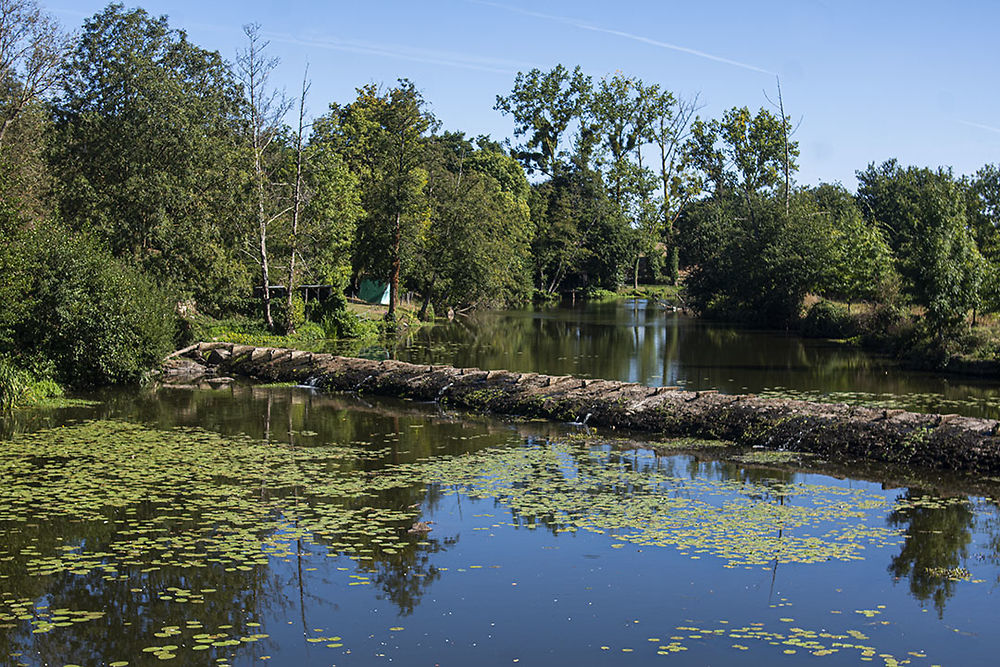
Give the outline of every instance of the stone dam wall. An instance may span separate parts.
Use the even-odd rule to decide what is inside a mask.
[[[591,426],[651,432],[667,437],[690,437],[726,440],[742,446],[810,452],[834,462],[870,461],[985,475],[1000,475],[1000,421],[950,415],[927,414],[835,404],[681,390],[673,387],[652,388],[634,383],[528,373],[361,359],[284,349],[214,342],[194,344],[167,357],[161,375],[163,382],[226,381],[226,376],[237,375],[265,382],[291,382],[309,385],[326,392],[349,392],[436,401],[467,410],[584,423]]]

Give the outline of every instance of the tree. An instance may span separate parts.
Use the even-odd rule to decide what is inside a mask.
[[[234,250],[241,246],[242,232],[230,222],[241,214],[245,205],[239,125],[240,93],[229,69],[218,53],[202,50],[188,41],[185,33],[170,28],[165,17],[155,18],[140,9],[125,11],[121,5],[111,5],[87,20],[64,69],[64,91],[55,109],[55,135],[52,145],[56,201],[63,219],[75,229],[89,232],[118,256],[150,273],[160,283],[216,312],[232,307],[242,289],[249,289],[248,278]]]
[[[49,173],[45,157],[45,133],[50,124],[47,111],[43,105],[48,92],[57,86],[60,75],[59,66],[67,50],[67,40],[54,21],[40,10],[34,0],[0,0],[0,239],[24,225],[38,221],[47,215],[46,195],[49,185]]]
[[[694,264],[687,285],[694,306],[704,312],[713,311],[747,317],[768,324],[785,324],[797,318],[805,294],[820,287],[832,260],[830,223],[806,196],[794,196],[790,202],[774,198],[786,167],[793,172],[798,151],[796,142],[786,142],[786,119],[780,119],[762,108],[755,116],[745,107],[727,110],[721,120],[694,120],[685,152],[704,183],[711,184],[711,194],[690,212],[683,224],[689,245],[688,258]]]
[[[588,101],[590,129],[601,137],[598,165],[604,168],[604,175],[612,198],[632,224],[634,230],[632,247],[633,276],[634,286],[638,287],[639,259],[644,253],[648,258],[662,237],[663,227],[657,206],[651,201],[656,182],[653,172],[642,164],[643,150],[653,139],[654,121],[665,98],[657,85],[646,86],[641,80],[616,75],[602,79]]]
[[[979,301],[981,308],[986,312],[1000,312],[1000,167],[996,165],[986,165],[969,180],[966,189],[967,196],[966,205],[969,222],[977,246],[984,260],[983,273]]]
[[[797,142],[786,142],[786,130],[788,119],[779,119],[763,108],[752,116],[747,106],[726,111],[721,120],[703,121],[697,118],[692,125],[692,136],[687,146],[687,154],[692,163],[714,187],[716,194],[728,190],[737,192],[749,206],[756,194],[773,191],[781,183],[786,167],[792,174],[797,168],[795,161],[799,154]]]
[[[746,216],[744,200],[734,197],[717,198],[691,207],[683,216],[689,259],[694,263],[686,284],[692,305],[700,312],[734,316],[770,326],[787,324],[798,318],[804,296],[822,286],[833,258],[832,237],[828,221],[805,196],[799,195],[792,198],[789,214],[785,214],[784,201],[777,198],[755,195],[751,205],[755,214]]]
[[[256,246],[261,278],[263,317],[268,330],[274,330],[275,326],[271,309],[268,240],[269,228],[273,222],[288,213],[289,209],[275,192],[272,176],[278,167],[281,146],[278,141],[283,128],[282,119],[292,104],[281,92],[270,88],[270,74],[277,66],[278,60],[264,55],[269,43],[261,40],[259,24],[247,24],[242,27],[247,39],[247,48],[237,56],[237,68],[246,96],[247,132],[250,143],[255,216]]]
[[[537,172],[553,176],[568,163],[565,145],[566,135],[572,123],[580,121],[591,93],[591,79],[583,74],[579,65],[571,72],[560,64],[548,73],[535,68],[527,73],[518,72],[511,94],[507,96],[497,96],[495,109],[512,116],[515,124],[514,137],[524,137],[522,144],[515,151],[515,155],[524,165],[529,174]],[[578,148],[592,145],[588,136],[581,136]]]
[[[60,77],[59,67],[68,50],[68,38],[62,34],[58,25],[52,18],[40,10],[35,0],[0,0],[0,149],[2,149],[7,132],[20,115],[32,104],[41,99],[58,84]]]
[[[894,159],[877,166],[873,164],[858,174],[859,187],[857,196],[861,210],[868,220],[881,226],[895,255],[897,268],[903,279],[904,289],[914,303],[926,309],[926,320],[939,340],[958,325],[977,303],[981,290],[983,261],[969,227],[966,215],[966,194],[949,170],[909,167],[903,170]]]
[[[528,185],[520,165],[502,152],[497,144],[481,137],[476,147],[460,133],[446,133],[429,138],[426,163],[428,175],[427,195],[430,201],[430,223],[420,238],[413,269],[414,284],[424,297],[421,316],[425,316],[430,302],[439,307],[507,306],[524,301],[530,290],[530,262],[529,247],[532,231],[527,201]]]
[[[324,141],[339,152],[358,179],[365,216],[357,228],[354,252],[355,276],[369,271],[380,278],[388,276],[390,284],[390,302],[386,319],[394,322],[398,300],[400,275],[422,228],[427,226],[428,205],[424,189],[427,177],[423,164],[426,133],[436,126],[436,120],[426,108],[423,98],[412,82],[401,78],[395,87],[383,93],[373,84],[358,89],[355,101],[346,106],[332,105],[330,113],[318,122]]]
[[[669,241],[669,272],[672,284],[676,284],[678,275],[679,250],[674,231],[674,226],[689,199],[697,193],[697,183],[689,169],[683,148],[690,138],[690,126],[697,107],[697,97],[690,100],[684,100],[676,97],[668,91],[664,91],[657,104],[654,120],[653,140],[659,152],[659,176],[662,189],[660,203],[663,237]]]
[[[308,80],[308,66],[303,76],[303,81],[299,100],[298,119],[298,125],[295,140],[295,171],[292,196],[292,216],[289,237],[288,266],[286,313],[286,334],[291,335],[295,330],[295,319],[292,315],[297,275],[296,270],[296,259],[301,256],[299,233],[300,219],[306,199],[303,170],[305,150],[304,139],[305,128],[306,100],[310,84]]]
[[[544,293],[555,294],[568,285],[575,288],[598,287],[608,289],[618,289],[634,251],[634,236],[628,221],[620,209],[609,197],[599,173],[585,168],[572,168],[533,188],[530,207],[535,230],[532,246],[536,287]]]
[[[880,227],[865,220],[856,206],[852,195],[840,185],[822,184],[808,193],[816,202],[820,214],[825,215],[830,223],[833,256],[823,288],[824,293],[847,301],[849,312],[853,302],[862,301],[874,302],[891,299],[898,286],[898,275],[895,270],[892,251]]]

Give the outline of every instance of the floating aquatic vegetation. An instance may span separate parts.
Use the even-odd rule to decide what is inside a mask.
[[[858,406],[885,409],[901,409],[920,412],[943,412],[952,411],[975,416],[992,416],[1000,413],[1000,395],[992,394],[983,397],[955,398],[948,398],[939,393],[910,393],[902,394],[855,391],[842,391],[794,390],[783,387],[771,387],[759,392],[758,397],[767,398],[797,400],[825,403],[842,403]]]
[[[815,455],[808,453],[789,451],[751,451],[732,457],[732,459],[740,463],[751,464],[769,464],[776,465],[781,464],[798,463]]]
[[[671,635],[668,642],[659,638],[648,638],[648,643],[653,644],[657,655],[666,656],[687,651],[696,645],[716,641],[730,642],[729,647],[735,651],[748,651],[754,646],[765,650],[769,647],[786,655],[807,654],[814,656],[825,656],[841,653],[851,653],[862,661],[873,661],[876,657],[882,660],[887,667],[910,664],[913,657],[924,658],[926,654],[915,651],[909,652],[907,658],[897,658],[886,652],[881,652],[872,644],[869,636],[859,630],[851,629],[834,632],[826,629],[817,631],[794,626],[783,627],[779,630],[768,630],[764,621],[736,626],[723,619],[714,627],[701,627],[694,625],[677,626],[672,632],[681,633]],[[598,647],[603,651],[614,650],[612,646],[606,644]],[[796,622],[791,618],[781,618],[780,622],[789,624]],[[633,648],[624,646],[620,651],[633,652]]]
[[[608,548],[667,547],[693,559],[716,556],[724,567],[861,559],[866,548],[899,544],[902,531],[883,526],[884,512],[953,502],[921,496],[890,505],[876,493],[832,486],[692,478],[673,475],[658,466],[656,456],[591,447],[587,441],[488,449],[460,456],[441,456],[393,466],[376,466],[386,451],[359,440],[347,445],[312,444],[299,448],[188,428],[159,430],[124,422],[100,420],[15,436],[0,452],[0,626],[38,635],[101,618],[103,612],[45,608],[39,598],[6,593],[3,581],[11,573],[44,581],[81,577],[117,583],[143,604],[175,609],[225,602],[215,588],[191,586],[183,578],[199,569],[248,574],[272,562],[307,555],[343,557],[347,567],[327,567],[325,575],[358,592],[381,585],[374,561],[399,560],[403,554],[432,549],[434,532],[408,533],[421,514],[415,503],[430,485],[443,493],[493,499],[510,511],[476,515],[489,521],[483,530],[548,525],[557,534],[581,531],[606,535]],[[144,636],[148,658],[184,661],[197,652],[219,653],[269,638],[252,618],[241,618],[237,627],[191,621],[154,627]],[[726,638],[745,647],[753,640],[784,643],[784,650],[834,651],[861,646],[837,635],[825,643],[798,630],[768,634],[749,626]],[[37,539],[42,522],[85,523],[93,527],[86,540]],[[325,648],[348,650],[344,638],[317,630],[304,640]],[[656,644],[663,655],[685,651],[691,635]],[[160,570],[171,573],[164,586],[136,585]],[[478,562],[457,571],[484,571]],[[410,576],[423,579],[428,574],[413,570]],[[298,434],[319,441],[310,430]]]
[[[543,521],[565,531],[583,530],[606,534],[626,545],[674,547],[684,553],[706,553],[725,559],[728,566],[858,559],[866,546],[882,546],[899,543],[900,531],[883,527],[873,510],[885,508],[882,496],[845,488],[799,484],[787,485],[680,478],[649,469],[610,464],[610,453],[562,444],[495,450],[460,457],[399,467],[420,472],[419,477],[474,497],[495,499],[508,506],[519,522],[529,527]]]

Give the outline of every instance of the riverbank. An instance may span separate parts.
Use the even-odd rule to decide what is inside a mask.
[[[207,378],[214,383],[226,383],[234,374],[265,382],[296,382],[327,391],[346,391],[442,402],[472,410],[659,433],[666,436],[722,439],[738,445],[773,450],[791,450],[815,453],[835,462],[867,461],[986,474],[1000,473],[1000,422],[993,420],[781,399],[767,399],[749,395],[729,395],[708,391],[686,391],[672,387],[653,388],[633,383],[505,371],[420,365],[388,360],[382,362],[286,349],[213,342],[197,344],[173,354],[165,364],[162,377],[167,381],[185,383]]]

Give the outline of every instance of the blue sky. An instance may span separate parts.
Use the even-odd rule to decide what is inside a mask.
[[[309,106],[313,116],[323,113],[330,101],[350,102],[357,86],[408,77],[421,89],[444,128],[501,139],[512,134],[512,121],[492,109],[497,94],[507,94],[518,70],[578,64],[596,79],[619,70],[686,96],[699,95],[702,117],[715,117],[732,106],[768,107],[765,91],[774,99],[775,73],[781,77],[786,112],[793,117],[801,152],[798,182],[840,181],[853,189],[855,170],[894,156],[906,165],[953,167],[957,174],[972,173],[986,163],[1000,163],[1000,38],[1000,2],[989,0],[943,2],[882,0],[761,0],[750,2],[607,1],[448,0],[402,1],[148,0],[125,4],[168,16],[172,27],[185,29],[193,42],[233,60],[243,41],[242,24],[258,21],[281,62],[273,80],[294,94],[308,61],[312,86]],[[95,0],[41,0],[66,27],[75,28],[107,3]]]

